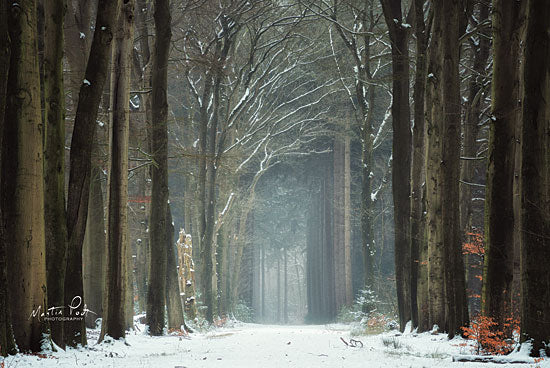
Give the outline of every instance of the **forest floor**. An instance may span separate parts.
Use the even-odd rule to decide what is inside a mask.
[[[410,333],[400,334],[394,331],[376,335],[350,336],[350,325],[308,325],[288,326],[236,323],[228,327],[218,328],[202,333],[194,333],[188,336],[169,335],[161,337],[151,337],[143,334],[143,326],[127,335],[126,342],[118,341],[96,345],[99,330],[89,330],[89,348],[70,349],[41,356],[21,354],[4,359],[5,367],[135,367],[214,368],[239,368],[328,367],[332,368],[373,367],[456,367],[486,368],[509,366],[508,364],[453,362],[452,357],[470,353],[472,346],[459,337],[449,341],[444,334],[433,335],[429,333],[420,334]],[[550,367],[549,361],[537,364],[512,364],[516,368]],[[514,354],[516,360],[533,361],[519,352]],[[350,343],[350,339],[359,340],[363,346],[359,343]]]

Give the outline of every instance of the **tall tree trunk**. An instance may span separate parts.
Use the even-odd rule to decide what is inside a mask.
[[[152,151],[156,166],[152,168],[152,191],[150,221],[150,262],[147,307],[147,321],[150,335],[162,335],[165,322],[164,315],[166,287],[165,283],[166,275],[167,248],[166,229],[169,225],[166,216],[168,212],[168,143],[167,120],[168,111],[167,92],[167,74],[169,51],[171,37],[170,10],[168,0],[156,0],[154,15],[156,34],[156,39],[153,59],[152,78],[153,95],[152,100]]]
[[[426,118],[427,128],[427,194],[429,266],[429,284],[431,301],[430,310],[430,324],[437,324],[439,328],[448,332],[450,337],[460,331],[460,327],[467,323],[465,281],[461,244],[459,217],[459,187],[460,125],[460,91],[458,62],[459,58],[459,22],[456,16],[459,12],[459,0],[449,2],[434,2],[434,23],[428,71],[428,86],[426,104],[431,103],[430,116]]]
[[[176,252],[174,240],[174,227],[172,221],[172,217],[169,204],[167,210],[166,245],[167,249],[166,274],[166,305],[168,320],[168,329],[186,329],[185,324],[179,285],[178,280],[178,273],[176,259]]]
[[[119,14],[118,27],[115,32],[115,40],[112,59],[113,63],[113,70],[111,80],[111,101],[112,117],[110,139],[110,160],[108,188],[107,259],[106,267],[107,271],[105,294],[104,314],[101,331],[100,342],[107,335],[115,339],[124,338],[127,324],[127,300],[128,278],[129,267],[128,262],[128,216],[127,212],[128,194],[128,152],[129,130],[129,102],[130,73],[132,58],[134,23],[134,1],[129,0],[121,3]]]
[[[87,306],[90,311],[86,316],[86,326],[89,328],[96,328],[96,318],[102,318],[103,314],[103,292],[105,285],[105,268],[106,246],[103,193],[101,184],[102,180],[102,171],[99,166],[95,165],[92,169],[90,187],[90,195],[86,229],[83,250],[83,278],[84,296]]]
[[[515,165],[515,132],[519,117],[517,112],[519,108],[520,22],[521,3],[502,0],[493,0],[493,64],[492,97],[488,159],[485,207],[485,250],[482,301],[482,311],[484,315],[494,318],[500,331],[504,330],[505,319],[511,316],[510,294],[512,290],[514,251],[514,223],[513,188]]]
[[[524,86],[523,90],[522,147],[521,192],[521,262],[522,284],[521,307],[521,341],[532,339],[532,356],[550,356],[550,348],[547,344],[550,340],[550,281],[547,262],[550,256],[550,106],[546,97],[550,95],[550,68],[548,62],[550,55],[550,44],[548,36],[550,25],[550,2],[531,0],[527,6],[527,21],[525,42],[523,78]]]
[[[45,311],[47,307],[44,212],[43,135],[41,124],[40,77],[39,73],[36,24],[37,20],[37,2],[32,0],[24,0],[12,5],[8,17],[8,25],[11,44],[11,54],[9,74],[7,81],[7,98],[6,102],[4,136],[2,148],[2,206],[4,218],[4,235],[10,260],[8,264],[8,287],[10,307],[13,312],[11,320],[16,342],[20,351],[41,351],[48,325],[39,315],[32,317],[33,311]]]
[[[376,249],[374,230],[374,208],[375,202],[372,193],[373,151],[373,131],[372,122],[374,114],[374,109],[370,108],[366,116],[363,120],[362,133],[362,159],[361,182],[361,222],[362,250],[364,273],[364,286],[365,290],[374,291],[375,286],[374,265],[374,257]],[[374,84],[369,84],[369,106],[374,106]],[[366,313],[375,308],[371,305],[364,305],[362,310]]]
[[[221,75],[215,75],[212,93],[212,116],[208,130],[208,159],[206,163],[206,185],[207,189],[203,204],[203,208],[205,212],[205,221],[204,232],[201,237],[201,257],[202,273],[201,277],[203,284],[204,305],[206,306],[205,319],[212,324],[214,313],[214,303],[213,280],[216,271],[213,262],[213,255],[214,229],[216,201],[216,186],[217,170],[219,157],[216,153],[218,130],[218,113],[220,96],[221,80]]]
[[[434,15],[430,42],[428,54],[429,58],[427,70],[428,74],[425,99],[426,179],[426,225],[428,249],[426,260],[428,264],[427,268],[428,276],[428,293],[430,297],[428,312],[428,327],[436,325],[442,330],[445,326],[444,261],[444,252],[442,234],[442,190],[441,173],[442,149],[441,145],[442,135],[442,123],[438,120],[442,112],[442,103],[440,93],[441,87],[439,81],[441,77],[440,52],[440,45],[442,37],[442,20],[441,7],[435,7],[436,2],[431,2],[434,6]]]
[[[48,293],[48,301],[51,306],[64,306],[64,289],[67,247],[67,236],[65,204],[65,118],[63,76],[63,18],[65,10],[65,2],[61,0],[45,0],[44,9],[45,28],[44,65],[44,83],[45,119],[44,188],[46,194],[44,202],[46,238],[46,261]],[[51,325],[51,333],[53,341],[61,348],[65,348],[63,321],[54,321]]]
[[[137,292],[137,308],[140,313],[146,311],[148,270],[149,264],[149,243],[148,224],[150,209],[150,202],[145,201],[139,204],[137,221],[138,225],[137,233],[135,237],[135,271],[134,275]],[[146,21],[149,16],[149,8],[144,0],[136,0],[136,43],[138,39],[140,47],[139,53],[134,47],[134,66],[133,71],[138,89],[145,91],[151,89],[151,74],[148,21]],[[130,146],[135,145],[146,148],[146,152],[150,152],[151,145],[151,99],[150,92],[140,95],[139,119],[137,132],[130,135]],[[151,168],[147,168],[135,173],[138,177],[138,187],[137,196],[145,198],[151,193],[149,184]],[[146,155],[140,156],[147,159]]]
[[[420,258],[420,249],[425,239],[424,234],[424,215],[422,210],[423,204],[423,190],[425,175],[424,159],[425,155],[424,134],[424,99],[426,79],[426,54],[428,37],[425,25],[423,8],[425,0],[414,0],[414,6],[416,46],[416,64],[413,96],[414,110],[414,121],[412,141],[411,180],[411,220],[410,224],[411,232],[410,236],[411,266],[411,294],[411,315],[413,327],[418,327],[422,330],[427,328],[425,324],[421,327],[419,321],[422,314],[422,320],[426,322],[427,293],[423,294],[418,293]]]
[[[443,191],[442,212],[442,228],[446,262],[445,275],[448,316],[446,329],[451,339],[469,319],[465,313],[466,298],[465,279],[462,252],[459,205],[460,143],[460,119],[461,115],[459,65],[459,21],[456,15],[460,13],[460,0],[444,3],[442,17],[448,21],[443,29],[441,46],[443,59],[439,60],[443,67],[442,72],[442,95],[443,111],[442,168]],[[448,19],[454,19],[449,24]]]
[[[0,355],[4,355],[15,353],[15,344],[12,327],[8,294],[7,265],[7,247],[8,243],[4,237],[3,198],[0,201]],[[7,2],[0,3],[0,168],[2,165],[2,156],[3,138],[5,123],[5,113],[7,98],[7,85],[10,60],[10,42],[8,30],[8,25]],[[2,174],[0,171],[0,183],[2,183]],[[3,184],[1,184],[0,188],[3,188]]]
[[[68,244],[66,273],[72,276],[65,281],[65,305],[70,304],[74,296],[82,296],[83,292],[82,271],[82,249],[87,219],[91,168],[91,156],[95,133],[97,115],[108,71],[113,33],[113,29],[116,19],[119,0],[99,0],[93,40],[90,52],[93,57],[89,58],[86,68],[85,77],[80,86],[79,97],[71,143],[70,158],[70,167],[67,202],[67,224]],[[79,343],[86,345],[86,333],[83,321],[65,322],[65,338],[68,345],[75,346]]]
[[[393,158],[392,185],[394,205],[395,239],[395,267],[399,321],[401,330],[404,330],[406,322],[411,319],[410,274],[411,261],[410,256],[410,189],[411,137],[409,97],[409,63],[408,40],[408,27],[404,26],[404,19],[401,8],[401,0],[381,0],[384,15],[390,34],[392,54],[392,89],[393,93],[392,112],[393,140]]]

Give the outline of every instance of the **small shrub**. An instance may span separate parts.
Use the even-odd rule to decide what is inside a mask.
[[[484,316],[478,316],[473,320],[471,322],[470,327],[462,327],[463,333],[467,339],[472,340],[476,343],[475,350],[475,354],[496,355],[503,355],[512,352],[516,343],[515,338],[505,336],[505,332],[497,330],[497,322],[495,322],[493,318]],[[518,321],[511,318],[507,318],[503,328],[512,331],[513,336],[519,336],[519,325]]]

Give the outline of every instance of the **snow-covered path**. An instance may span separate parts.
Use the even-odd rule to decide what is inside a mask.
[[[303,368],[324,367],[336,368],[369,367],[459,367],[478,368],[503,367],[503,365],[475,363],[453,363],[450,356],[462,353],[465,348],[459,346],[462,340],[447,341],[445,335],[415,334],[396,335],[395,331],[379,335],[361,336],[355,338],[364,344],[363,348],[346,346],[341,338],[349,342],[350,337],[349,326],[343,325],[299,326],[281,326],[246,324],[239,324],[230,328],[220,328],[204,334],[192,334],[190,338],[175,336],[149,337],[140,332],[131,333],[127,338],[128,346],[119,341],[109,344],[96,345],[92,336],[89,348],[56,353],[47,358],[32,356],[17,356],[6,359],[5,363],[6,367],[174,367],[199,368],[203,367],[216,368],[247,367],[270,368],[297,367]],[[517,368],[534,367],[533,364],[514,364]],[[544,362],[542,367],[550,367]],[[93,337],[98,331],[92,331]]]

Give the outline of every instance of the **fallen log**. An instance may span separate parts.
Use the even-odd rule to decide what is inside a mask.
[[[535,359],[526,357],[504,356],[488,356],[466,355],[459,355],[455,356],[452,356],[452,362],[470,362],[483,363],[506,364],[535,364]]]

